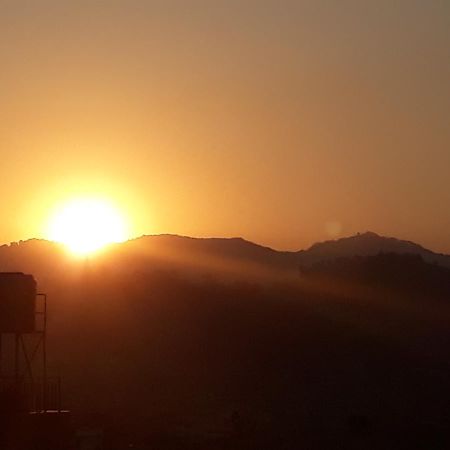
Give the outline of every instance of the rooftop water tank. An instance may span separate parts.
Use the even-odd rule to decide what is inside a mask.
[[[33,276],[22,273],[0,273],[0,333],[31,333],[35,331],[36,296],[37,292],[36,282]]]

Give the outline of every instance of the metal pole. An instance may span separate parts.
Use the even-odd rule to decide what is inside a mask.
[[[47,333],[47,298],[46,294],[43,294],[44,300],[44,309],[43,344],[43,409],[45,413],[47,410],[47,347],[46,343]]]
[[[20,365],[19,358],[19,348],[20,350],[19,343],[20,335],[19,333],[15,333],[15,365],[14,363],[15,371],[15,378],[16,388],[18,389],[19,378],[20,370],[19,363]]]
[[[58,381],[57,379],[58,385],[58,390],[57,394],[58,400],[57,398],[58,404],[58,412],[61,412],[62,395],[61,392],[61,377],[58,376]]]
[[[40,343],[42,343],[42,411],[45,412],[47,411],[47,348],[46,344],[47,330],[47,295],[43,293],[38,293],[37,296],[43,297],[44,301],[44,307],[42,312],[38,312],[37,314],[42,314],[43,318],[43,328],[41,332],[41,338]],[[34,350],[37,351],[38,347]]]

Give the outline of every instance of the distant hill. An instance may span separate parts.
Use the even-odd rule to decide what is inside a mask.
[[[34,239],[13,244],[0,246],[0,271],[22,271],[35,274],[38,279],[65,275],[84,264],[94,266],[113,267],[118,270],[146,272],[150,269],[158,269],[182,271],[188,274],[202,273],[227,275],[233,277],[265,276],[269,273],[284,274],[298,274],[299,269],[311,266],[318,263],[357,256],[371,256],[383,253],[418,255],[426,262],[450,268],[450,256],[433,252],[411,242],[377,235],[371,231],[353,236],[314,244],[308,250],[294,251],[279,251],[253,243],[241,238],[196,238],[174,235],[147,235],[113,246],[85,262],[71,258],[61,245],[47,241]]]
[[[308,266],[319,262],[332,260],[337,258],[341,258],[357,256],[372,256],[382,253],[411,254],[420,255],[427,262],[444,266],[450,268],[450,255],[435,253],[415,243],[390,237],[381,236],[373,232],[365,232],[349,237],[317,243],[313,245],[307,250],[303,250],[297,253],[299,263],[304,266]]]
[[[195,238],[183,236],[166,234],[164,235],[153,235],[140,237],[125,244],[124,249],[144,249],[149,254],[158,255],[169,258],[174,257],[195,260],[199,258],[205,258],[208,260],[216,260],[239,261],[282,268],[288,268],[295,264],[296,260],[295,252],[289,252],[277,251],[271,248],[259,245],[239,237],[231,238]]]
[[[317,243],[306,250],[294,251],[277,251],[271,248],[259,245],[241,238],[196,238],[174,235],[162,235],[144,236],[123,244],[122,249],[125,253],[137,251],[161,259],[175,260],[198,264],[202,261],[215,265],[222,263],[230,263],[237,264],[241,267],[248,265],[255,267],[297,271],[302,266],[310,266],[317,263],[342,258],[358,256],[371,256],[383,253],[408,254],[421,256],[425,262],[436,264],[450,268],[450,255],[438,254],[415,243],[390,237],[381,236],[373,232],[365,232],[349,237]]]

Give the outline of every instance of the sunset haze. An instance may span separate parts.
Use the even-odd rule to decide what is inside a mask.
[[[321,240],[341,237],[369,230],[414,241],[436,251],[450,253],[450,1],[283,1],[122,1],[0,0],[0,143],[1,243],[44,236],[53,211],[72,197],[93,195],[112,199],[130,224],[132,235],[171,233],[193,236],[238,236],[279,249],[301,249]]]

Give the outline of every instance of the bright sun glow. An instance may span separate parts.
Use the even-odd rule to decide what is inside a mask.
[[[50,222],[48,237],[52,240],[64,244],[73,252],[80,255],[86,255],[98,250],[108,244],[125,241],[128,237],[124,219],[116,208],[106,200],[90,198],[83,198],[71,201],[58,210]]]

